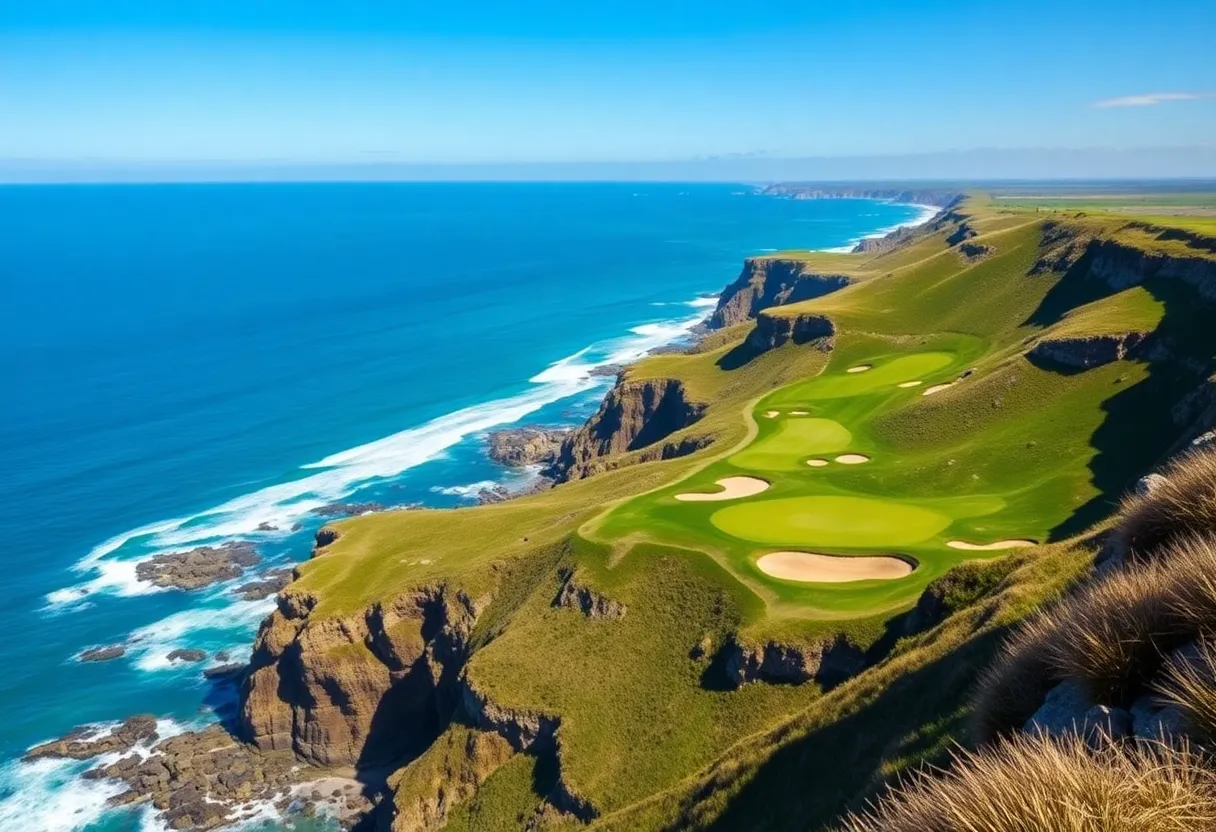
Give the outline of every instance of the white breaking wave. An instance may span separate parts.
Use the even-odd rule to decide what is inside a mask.
[[[444,487],[436,486],[429,489],[434,493],[465,498],[475,497],[479,493],[484,490],[491,490],[500,484],[493,480],[485,480],[465,485]]]
[[[107,800],[125,790],[125,785],[111,781],[87,780],[79,777],[84,771],[98,765],[109,765],[121,759],[128,752],[113,752],[88,761],[64,759],[41,759],[29,762],[13,761],[0,768],[0,791],[9,793],[0,802],[0,829],[30,832],[72,832],[95,824],[111,809],[105,805]],[[157,720],[158,741],[184,732],[188,728],[172,720]],[[147,742],[136,745],[132,750],[145,758],[150,754],[150,746]],[[112,731],[117,723],[93,725],[97,730],[95,736]]]
[[[202,607],[180,611],[132,632],[126,642],[128,653],[135,661],[135,666],[144,671],[153,672],[183,667],[168,658],[174,650],[196,647],[205,642],[209,632],[223,640],[214,650],[225,649],[231,656],[249,643],[249,637],[275,608],[276,599],[272,596],[258,601],[235,601],[221,607]]]
[[[528,380],[533,386],[520,394],[468,407],[375,441],[336,453],[301,467],[306,476],[253,491],[192,515],[147,524],[110,538],[95,547],[72,568],[92,576],[87,580],[49,593],[45,598],[51,610],[84,609],[87,599],[100,594],[128,597],[159,591],[153,584],[136,580],[136,563],[159,553],[219,542],[225,539],[265,534],[259,528],[287,529],[313,510],[347,498],[362,486],[393,477],[433,459],[461,441],[497,426],[515,422],[547,405],[591,390],[607,381],[592,374],[598,367],[635,361],[654,349],[686,335],[702,316],[635,326],[628,336],[591,346],[558,361]],[[140,556],[123,559],[117,555],[127,546],[138,546]],[[709,305],[709,298],[697,298],[688,305]]]
[[[930,205],[912,204],[907,206],[917,208],[921,213],[912,220],[902,222],[859,237],[854,238],[846,245],[819,250],[826,253],[851,253],[856,245],[863,240],[881,238],[901,228],[914,228],[926,224],[945,209]]]

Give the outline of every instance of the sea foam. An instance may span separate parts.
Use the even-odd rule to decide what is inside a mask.
[[[87,580],[47,594],[47,608],[53,611],[82,609],[96,595],[127,597],[158,591],[152,584],[136,580],[135,564],[160,553],[216,543],[239,537],[264,536],[266,528],[287,529],[316,509],[347,498],[363,486],[388,480],[438,457],[458,443],[500,425],[514,423],[549,404],[590,391],[608,382],[594,373],[598,368],[635,361],[654,349],[686,336],[703,318],[699,316],[644,324],[631,328],[629,335],[592,345],[555,362],[529,379],[530,387],[519,394],[464,408],[383,438],[327,456],[299,468],[303,476],[247,493],[195,514],[144,525],[102,541],[72,568],[92,576]],[[698,307],[710,305],[707,297],[687,302]],[[127,558],[121,556],[126,549],[135,550]]]

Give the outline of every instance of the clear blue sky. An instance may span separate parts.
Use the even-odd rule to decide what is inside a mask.
[[[313,164],[658,161],[724,156],[800,157],[912,154],[985,148],[1136,148],[1216,144],[1216,2],[1025,1],[1019,2],[700,0],[628,0],[586,4],[564,0],[381,2],[349,0],[6,0],[0,3],[0,159]]]

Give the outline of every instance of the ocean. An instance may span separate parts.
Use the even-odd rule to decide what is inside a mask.
[[[0,343],[10,401],[0,414],[0,530],[5,578],[0,584],[0,830],[156,830],[149,813],[105,809],[116,787],[78,777],[89,763],[19,760],[25,748],[83,724],[103,724],[139,713],[155,714],[167,733],[201,726],[232,714],[235,691],[203,679],[204,667],[248,657],[255,630],[274,600],[241,601],[232,582],[191,592],[158,589],[136,577],[136,564],[156,554],[233,540],[252,541],[264,560],[250,575],[307,558],[322,506],[349,501],[452,506],[473,504],[482,487],[523,487],[531,473],[505,470],[485,457],[485,431],[514,423],[570,426],[588,418],[612,380],[592,370],[630,361],[682,337],[713,308],[712,295],[736,277],[744,257],[787,248],[831,249],[927,215],[924,208],[862,200],[801,201],[764,196],[745,185],[667,184],[381,184],[58,185],[0,187],[0,277],[6,313]],[[83,649],[123,643],[126,655],[100,664],[78,661]],[[169,661],[171,650],[206,650],[203,664]]]

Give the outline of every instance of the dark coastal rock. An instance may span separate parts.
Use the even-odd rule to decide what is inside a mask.
[[[476,495],[478,505],[486,505],[504,502],[512,499],[546,491],[554,487],[555,481],[547,476],[540,476],[523,487],[512,489],[499,485],[489,489],[482,489]]]
[[[290,566],[267,571],[256,580],[240,585],[233,591],[241,596],[243,600],[252,601],[262,600],[277,593],[293,580],[294,571]]]
[[[208,668],[203,671],[203,676],[210,680],[236,679],[243,675],[248,667],[248,664],[236,663],[226,663],[214,667]]]
[[[268,532],[279,531],[278,527],[271,524],[267,522],[262,522],[258,524],[255,530],[263,532]]]
[[[588,372],[588,375],[594,377],[615,377],[626,368],[624,364],[606,364],[594,368]]]
[[[488,434],[489,447],[488,454],[491,459],[498,463],[512,467],[523,467],[531,465],[550,465],[557,459],[562,443],[570,433],[570,429],[526,426],[522,427],[493,431]]]
[[[175,662],[180,661],[190,663],[195,663],[203,661],[207,658],[206,652],[198,649],[175,649],[169,653],[167,657],[170,662]]]
[[[339,534],[337,530],[328,526],[324,526],[316,532],[314,544],[314,554],[319,550],[333,543],[339,538]]]
[[[26,761],[49,758],[60,758],[80,760],[90,759],[107,753],[130,750],[136,744],[143,741],[154,741],[157,737],[157,719],[152,715],[138,715],[130,718],[107,732],[93,727],[85,726],[74,729],[62,737],[29,749],[22,759]]]
[[[916,237],[916,228],[901,226],[882,236],[862,239],[852,248],[852,253],[856,254],[871,253],[871,254],[888,252],[905,244]]]
[[[79,661],[84,662],[103,662],[113,660],[122,657],[126,653],[126,648],[121,645],[109,645],[107,646],[97,647],[88,649],[82,652],[79,657]]]
[[[216,583],[234,579],[241,576],[244,567],[256,565],[260,561],[253,544],[243,541],[234,541],[215,547],[203,546],[189,551],[159,555],[136,565],[136,575],[139,580],[150,582],[160,587],[194,590]]]
[[[310,511],[312,515],[328,518],[354,516],[385,511],[389,508],[383,504],[376,502],[360,502],[358,503],[336,503],[315,508]]]

